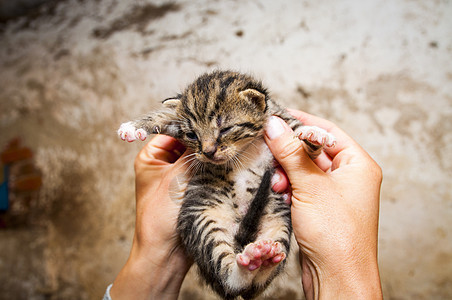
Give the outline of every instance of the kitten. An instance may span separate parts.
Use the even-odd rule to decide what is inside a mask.
[[[305,148],[312,158],[316,157],[324,146],[334,146],[335,138],[323,129],[303,125],[270,99],[269,94],[260,82],[247,75],[230,71],[215,71],[201,76],[188,86],[183,93],[163,101],[164,109],[152,113],[141,119],[122,124],[118,131],[119,137],[130,142],[136,139],[144,140],[149,134],[158,133],[169,135],[179,140],[191,151],[194,158],[177,222],[177,228],[187,254],[194,259],[204,280],[224,299],[233,299],[240,296],[246,299],[253,298],[265,289],[272,280],[284,267],[285,259],[289,253],[292,228],[289,204],[285,203],[283,196],[272,191],[271,178],[274,172],[273,157],[263,139],[264,127],[269,117],[275,115],[285,120],[294,131],[297,137],[303,138]]]

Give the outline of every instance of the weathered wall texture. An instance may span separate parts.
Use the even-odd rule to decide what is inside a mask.
[[[249,72],[263,79],[275,97],[288,106],[302,109],[333,120],[358,140],[382,166],[385,175],[381,200],[380,265],[385,299],[451,299],[452,292],[452,1],[393,0],[345,1],[176,1],[170,4],[163,1],[67,0],[43,7],[37,14],[3,23],[0,36],[0,148],[17,135],[34,151],[36,163],[43,175],[43,186],[33,208],[30,227],[0,231],[0,299],[99,299],[127,258],[133,232],[134,216],[133,160],[142,144],[125,144],[116,137],[115,131],[119,124],[157,106],[159,100],[176,93],[201,72],[215,68],[229,68]],[[299,279],[295,269],[290,277],[295,277],[268,298],[301,299]],[[208,293],[185,285],[181,299],[200,299]]]

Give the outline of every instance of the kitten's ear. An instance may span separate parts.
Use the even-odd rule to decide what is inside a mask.
[[[181,102],[179,98],[169,98],[164,100],[163,99],[162,104],[166,107],[171,109],[175,109],[180,103]]]
[[[253,102],[260,110],[265,111],[267,105],[266,102],[265,95],[254,89],[247,89],[241,92],[240,91],[239,96],[248,100],[249,101]]]

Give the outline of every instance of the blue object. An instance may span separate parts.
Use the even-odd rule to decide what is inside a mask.
[[[4,174],[4,181],[0,186],[0,212],[7,211],[9,207],[9,190],[8,186],[9,170],[9,166],[5,165],[3,170]]]

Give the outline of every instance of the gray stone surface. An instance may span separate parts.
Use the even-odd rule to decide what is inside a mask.
[[[0,230],[0,299],[99,299],[127,258],[133,232],[134,216],[133,159],[142,145],[124,143],[117,138],[115,132],[120,123],[158,106],[158,101],[175,94],[200,73],[215,68],[228,68],[252,73],[263,80],[274,96],[287,106],[301,109],[332,120],[349,133],[379,162],[384,172],[380,224],[380,266],[385,299],[450,299],[452,295],[452,63],[452,1],[383,1],[176,1],[171,4],[161,1],[68,0],[41,7],[37,15],[12,20],[0,26],[0,148],[17,135],[34,151],[36,163],[43,173],[43,186],[34,204],[29,228]],[[288,280],[277,282],[267,299],[301,299],[301,288],[296,266],[292,266]],[[213,297],[195,284],[197,278],[190,276],[183,288],[181,299],[209,299]]]

